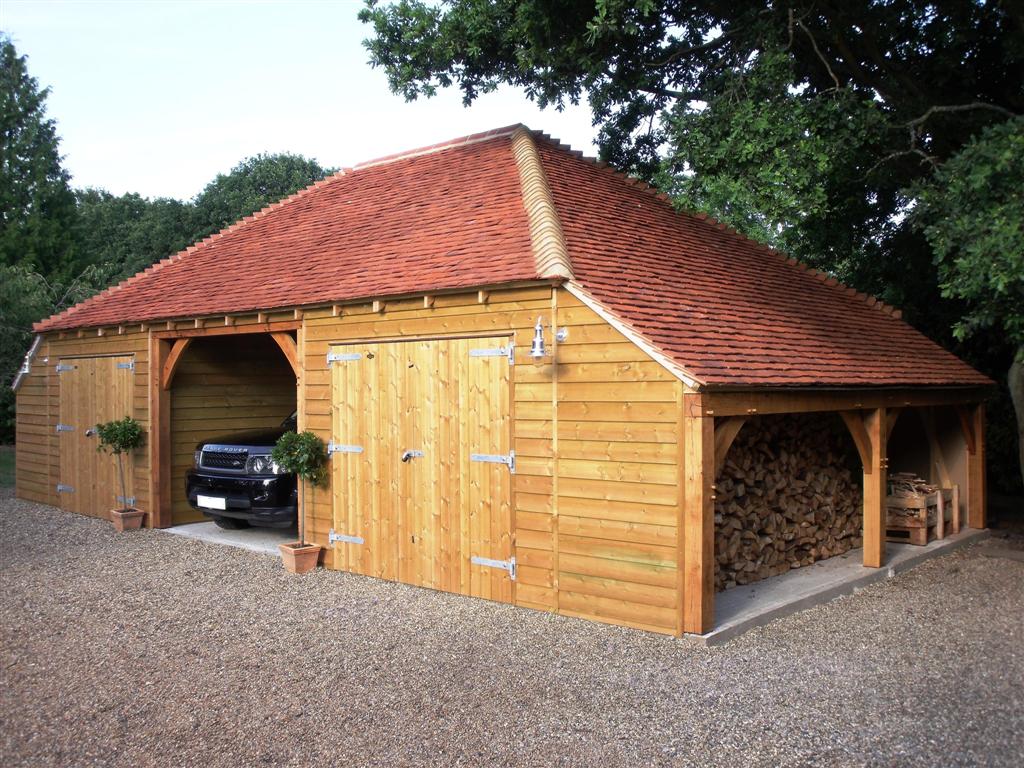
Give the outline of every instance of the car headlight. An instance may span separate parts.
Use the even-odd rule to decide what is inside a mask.
[[[249,457],[246,467],[247,473],[256,475],[277,474],[281,474],[280,467],[272,461],[270,455],[254,455]]]
[[[198,469],[200,466],[202,450],[196,450],[194,453],[194,467]]]

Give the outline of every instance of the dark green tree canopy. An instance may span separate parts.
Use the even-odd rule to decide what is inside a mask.
[[[68,268],[67,260],[75,211],[68,175],[62,168],[55,122],[46,116],[45,102],[50,90],[39,88],[37,81],[28,74],[26,56],[19,56],[11,40],[0,32],[0,265],[26,264],[48,274]]]
[[[322,167],[314,160],[295,154],[283,153],[279,154],[260,154],[242,161],[226,174],[219,174],[193,201],[193,239],[200,239],[311,184],[324,178],[334,171]]]
[[[133,192],[117,197],[101,189],[76,190],[77,216],[74,241],[76,264],[102,266],[110,272],[112,277],[130,275],[187,246],[193,237],[192,209],[189,204],[169,198],[147,199]]]

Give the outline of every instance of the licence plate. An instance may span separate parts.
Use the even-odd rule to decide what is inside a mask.
[[[204,508],[222,510],[226,510],[226,498],[213,497],[202,495],[197,495],[197,505]]]

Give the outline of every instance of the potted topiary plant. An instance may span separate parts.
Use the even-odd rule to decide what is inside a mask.
[[[324,442],[313,432],[305,431],[301,433],[287,432],[279,438],[271,454],[271,460],[286,472],[295,474],[304,489],[308,489],[312,500],[316,486],[325,484],[327,476],[326,467],[328,456]],[[305,541],[305,492],[302,496],[302,507],[299,511],[298,520],[299,541],[278,545],[285,567],[290,572],[299,574],[308,572],[316,567],[321,547]]]
[[[97,425],[95,429],[99,442],[97,450],[110,453],[116,457],[120,486],[122,493],[120,498],[127,506],[128,498],[123,456],[142,445],[143,433],[140,423],[128,416],[121,419]],[[141,528],[145,513],[133,507],[126,507],[110,510],[110,517],[117,531],[121,531]]]

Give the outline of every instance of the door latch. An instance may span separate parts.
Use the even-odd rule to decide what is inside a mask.
[[[410,459],[415,458],[423,457],[425,453],[421,450],[405,450],[401,457],[401,461],[406,464]]]

